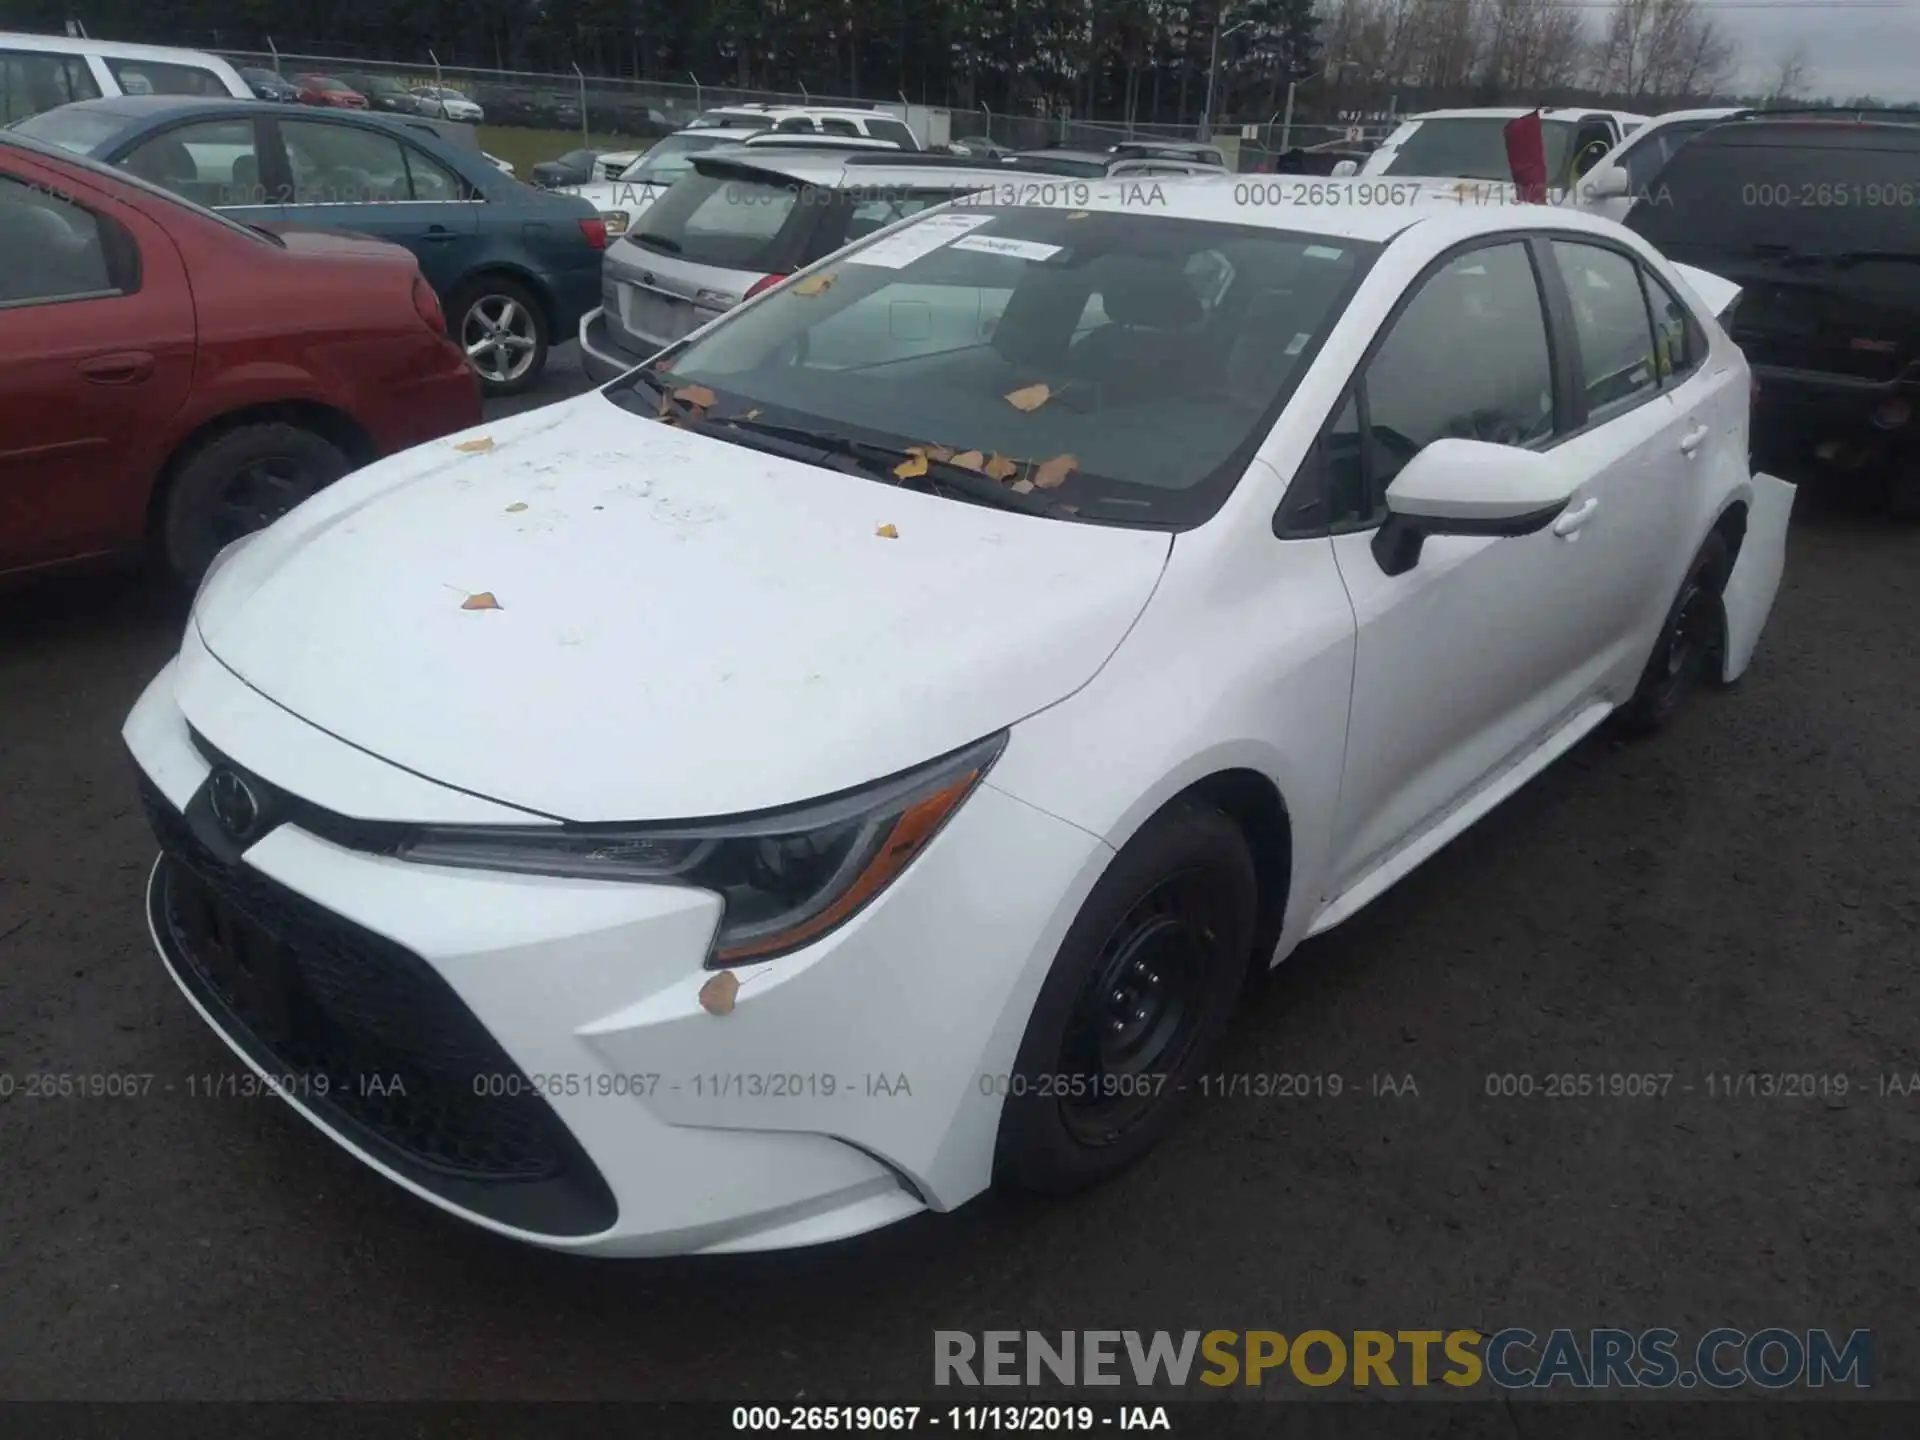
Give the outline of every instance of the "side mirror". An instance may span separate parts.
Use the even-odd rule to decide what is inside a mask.
[[[1629,193],[1629,178],[1625,170],[1617,165],[1608,165],[1594,171],[1582,182],[1582,191],[1589,200],[1596,200],[1623,197]]]
[[[1409,461],[1386,490],[1387,518],[1376,532],[1371,549],[1385,574],[1400,575],[1416,566],[1428,535],[1515,537],[1535,533],[1553,523],[1567,507],[1578,480],[1553,457],[1524,449],[1472,440],[1448,438],[1432,442]]]
[[[1334,177],[1350,177],[1358,174],[1360,168],[1357,162],[1350,160],[1343,160],[1336,164],[1330,174]]]

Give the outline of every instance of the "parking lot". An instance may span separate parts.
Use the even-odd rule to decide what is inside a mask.
[[[1920,1134],[1914,973],[1920,918],[1919,534],[1803,495],[1780,599],[1754,669],[1735,691],[1702,695],[1668,734],[1642,745],[1597,736],[1359,918],[1301,949],[1240,1018],[1216,1067],[1224,1074],[1342,1076],[1339,1099],[1197,1098],[1172,1140],[1114,1185],[1052,1205],[994,1199],[810,1252],[665,1262],[582,1263],[499,1242],[417,1203],[330,1145],[275,1100],[218,1093],[238,1063],[188,1008],[152,954],[138,896],[153,851],[117,732],[131,701],[176,644],[180,611],[135,578],[70,578],[7,597],[0,625],[0,1073],[153,1076],[140,1098],[0,1097],[0,1286],[11,1299],[0,1335],[0,1392],[15,1398],[880,1398],[928,1390],[934,1329],[1445,1328],[1476,1326],[1872,1327],[1879,1335],[1879,1394],[1912,1397]],[[1567,1072],[1671,1075],[1658,1098],[1491,1098],[1488,1078]],[[1824,1098],[1726,1097],[1727,1075],[1827,1077]],[[531,405],[580,387],[570,347]]]

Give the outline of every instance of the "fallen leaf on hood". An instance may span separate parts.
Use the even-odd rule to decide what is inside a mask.
[[[672,392],[672,398],[696,407],[707,408],[715,404],[717,398],[712,390],[700,385],[690,385],[678,388]]]
[[[1084,211],[1070,212],[1065,218],[1071,221],[1083,220],[1089,217],[1091,212]]]
[[[717,1016],[729,1014],[734,1008],[740,984],[738,977],[730,970],[722,970],[703,984],[698,994],[699,1004],[710,1014]]]
[[[1068,454],[1057,456],[1043,463],[1033,472],[1032,479],[1035,486],[1042,489],[1050,489],[1061,485],[1078,467],[1077,457]]]
[[[1044,383],[1037,383],[1007,393],[1004,397],[1007,402],[1023,412],[1032,412],[1044,406],[1052,396],[1052,390]]]
[[[527,502],[516,502],[506,507],[506,513],[517,513],[525,511],[529,508]]]
[[[454,447],[457,451],[464,453],[483,453],[489,451],[495,447],[495,441],[490,437],[483,437],[459,443]]]
[[[930,460],[940,463],[951,462],[957,454],[952,448],[938,445],[930,445],[923,447],[913,447],[915,453],[924,453]]]
[[[986,457],[979,450],[971,450],[954,455],[950,463],[957,467],[977,471],[982,470],[986,462]]]
[[[804,296],[816,296],[823,293],[834,283],[835,275],[831,273],[808,276],[794,286],[794,293]]]
[[[985,473],[991,478],[998,481],[1005,481],[1017,473],[1019,467],[1017,462],[996,453],[985,465]]]
[[[897,528],[892,524],[882,524],[877,527],[875,534],[881,538],[895,539],[899,538]]]
[[[491,592],[478,592],[467,596],[461,606],[461,610],[472,611],[497,610],[504,609]]]
[[[914,478],[928,474],[929,463],[925,453],[910,453],[907,458],[894,467],[893,474],[902,479]]]

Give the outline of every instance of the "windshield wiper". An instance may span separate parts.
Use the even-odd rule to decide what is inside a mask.
[[[757,420],[731,419],[720,423],[742,430],[775,436],[820,448],[823,452],[859,461],[864,469],[889,483],[975,501],[994,507],[1039,516],[1058,516],[1063,509],[1056,502],[1011,489],[983,473],[946,462],[928,459],[926,473],[916,477],[900,477],[894,467],[914,458],[906,449],[858,440],[841,434]]]
[[[632,242],[672,254],[680,254],[683,248],[681,244],[669,237],[650,231],[643,231],[628,237]]]

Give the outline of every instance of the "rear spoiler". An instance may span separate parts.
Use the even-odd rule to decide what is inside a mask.
[[[1676,263],[1674,267],[1684,281],[1706,305],[1709,311],[1716,319],[1724,324],[1742,293],[1742,287],[1716,275],[1689,266]]]

